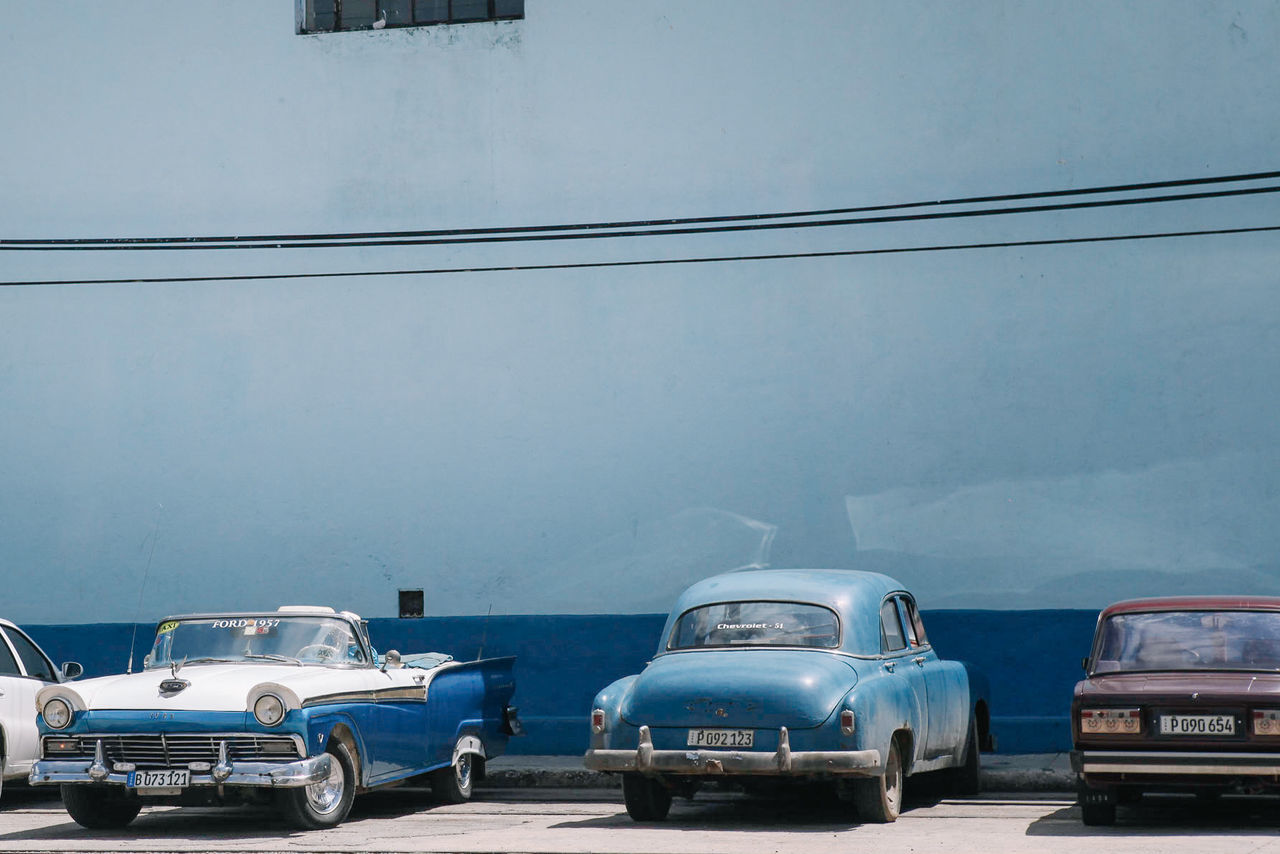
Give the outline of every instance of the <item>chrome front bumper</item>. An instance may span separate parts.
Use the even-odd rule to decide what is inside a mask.
[[[225,785],[276,788],[302,787],[328,779],[331,768],[331,759],[328,753],[289,762],[261,761],[228,761],[224,751],[217,763],[191,763],[188,787]],[[104,762],[100,741],[93,761],[80,758],[67,760],[42,759],[35,761],[29,776],[30,785],[90,784],[127,785],[128,772],[135,769],[125,763],[115,763],[110,767]]]
[[[861,776],[875,776],[883,773],[879,751],[873,749],[857,751],[790,751],[788,730],[783,726],[779,731],[779,748],[773,753],[727,750],[654,750],[649,726],[641,726],[639,730],[639,746],[634,750],[590,749],[583,760],[586,768],[599,771],[657,773],[685,775],[768,775],[841,774]]]
[[[1124,775],[1128,777],[1183,776],[1227,777],[1280,777],[1280,753],[1249,753],[1166,751],[1103,751],[1087,750],[1071,752],[1071,763],[1074,771],[1086,775]]]

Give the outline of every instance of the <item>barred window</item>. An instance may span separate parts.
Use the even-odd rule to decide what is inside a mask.
[[[524,18],[524,0],[301,0],[299,32],[303,34],[476,22],[520,19]]]

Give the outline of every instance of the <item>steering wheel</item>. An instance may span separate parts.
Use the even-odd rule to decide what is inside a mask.
[[[340,652],[337,647],[321,643],[313,643],[302,647],[298,652],[296,657],[300,659],[312,658],[318,661],[325,661],[339,658]]]

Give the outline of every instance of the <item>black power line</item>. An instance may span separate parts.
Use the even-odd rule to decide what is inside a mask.
[[[0,251],[85,251],[162,249],[166,250],[251,248],[268,249],[391,246],[560,240],[675,235],[773,229],[793,229],[1000,215],[1171,202],[1280,192],[1280,186],[1255,187],[1067,203],[991,208],[972,210],[780,222],[766,220],[872,213],[894,210],[1044,199],[1255,181],[1280,177],[1280,172],[1273,171],[1198,178],[997,195],[820,210],[555,225],[396,231],[238,236],[23,239],[0,238]]]
[[[582,269],[822,258],[1063,245],[1164,239],[1272,232],[1280,231],[1278,226],[1266,226],[1066,238],[867,249],[745,255],[523,265],[299,273],[222,275],[55,280],[0,281],[0,287],[138,284],[172,284],[206,282],[400,276]]]

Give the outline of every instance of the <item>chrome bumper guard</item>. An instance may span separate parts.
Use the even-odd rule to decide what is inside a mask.
[[[1073,771],[1087,775],[1108,775],[1117,774],[1147,776],[1174,775],[1197,775],[1223,777],[1243,777],[1280,776],[1280,753],[1249,753],[1165,751],[1091,751],[1071,752],[1071,763]]]
[[[658,773],[689,775],[739,775],[840,774],[863,776],[875,776],[883,773],[879,751],[873,749],[857,751],[791,751],[789,743],[789,734],[786,726],[779,729],[779,749],[773,753],[727,750],[655,750],[648,725],[639,728],[639,746],[634,750],[590,749],[583,758],[585,767],[596,771]]]
[[[293,788],[306,786],[327,779],[331,769],[331,759],[328,753],[289,762],[229,761],[223,741],[217,763],[197,762],[188,764],[190,787],[227,785],[275,788]],[[106,764],[101,739],[95,745],[95,758],[90,762],[80,759],[63,760],[41,759],[34,763],[28,779],[31,785],[54,785],[68,783],[127,785],[128,773],[135,768],[128,763],[114,763],[110,769]]]

